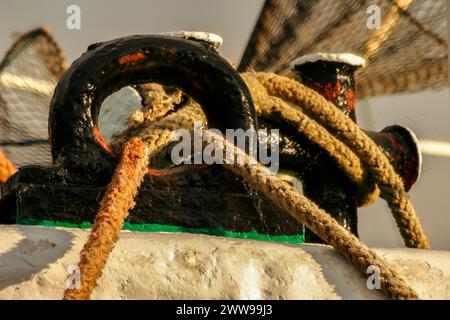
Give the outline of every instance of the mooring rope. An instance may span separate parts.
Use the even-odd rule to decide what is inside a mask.
[[[111,146],[115,153],[120,154],[121,151],[126,142],[132,137],[137,137],[144,141],[151,151],[150,158],[151,158],[172,141],[172,135],[174,130],[181,128],[185,128],[190,129],[194,127],[195,121],[205,122],[206,119],[202,111],[201,106],[194,101],[190,99],[187,104],[172,113],[168,113],[165,117],[157,121],[139,123],[133,122],[132,126],[119,133],[113,135],[111,143]],[[131,116],[134,120],[137,114],[141,114],[141,111],[137,111]],[[173,109],[173,105],[166,105],[166,109]],[[146,112],[141,117],[147,117]]]
[[[89,299],[92,292],[101,276],[109,254],[111,252],[130,209],[135,205],[134,200],[140,185],[147,171],[149,155],[149,149],[140,139],[134,138],[125,144],[122,157],[120,162],[116,169],[105,195],[100,204],[100,208],[91,231],[87,242],[81,252],[79,265],[81,285],[79,289],[75,288],[66,289],[64,296],[64,300],[84,300]]]
[[[316,92],[291,79],[267,73],[247,73],[242,75],[254,97],[258,115],[275,116],[292,125],[317,144],[325,148],[351,178],[360,186],[371,186],[370,179],[379,187],[382,197],[387,200],[407,246],[419,248],[430,248],[410,200],[404,190],[403,183],[386,157],[370,138],[365,135],[353,121],[344,115],[330,102]],[[100,277],[107,258],[116,240],[145,173],[149,155],[157,153],[167,143],[174,129],[181,128],[192,128],[194,121],[204,117],[198,104],[192,102],[161,119],[147,126],[139,126],[116,136],[117,148],[135,134],[146,141],[135,138],[126,143],[121,161],[108,188],[87,244],[82,251],[80,264],[82,290],[66,290],[65,299],[88,299]],[[206,135],[223,144],[224,149],[246,161],[231,164],[225,163],[226,168],[241,176],[247,183],[267,196],[278,206],[312,231],[326,243],[332,246],[366,276],[367,267],[375,265],[380,268],[381,289],[392,299],[418,299],[417,294],[397,274],[394,267],[386,262],[371,250],[327,213],[307,198],[301,195],[288,183],[280,179],[266,167],[254,161],[243,151],[228,142],[221,136],[206,131]],[[374,198],[376,187],[369,193]],[[344,158],[353,159],[350,163]]]
[[[208,131],[205,135],[224,144],[224,150],[232,151],[234,158],[239,157],[245,160],[240,163],[224,164],[226,168],[239,175],[250,185],[261,192],[270,199],[279,207],[283,209],[299,222],[311,230],[326,243],[332,246],[361,272],[365,275],[369,266],[378,266],[380,270],[380,277],[381,289],[390,297],[394,299],[418,299],[417,294],[397,274],[394,268],[366,246],[350,232],[343,227],[331,216],[307,198],[299,194],[294,187],[279,178],[266,167],[253,161],[244,151],[236,147],[221,136],[215,134]]]
[[[379,195],[379,191],[359,158],[348,146],[338,139],[326,129],[302,111],[297,105],[291,104],[276,96],[269,95],[268,91],[259,80],[256,72],[247,72],[241,74],[249,89],[254,100],[256,112],[258,116],[269,120],[278,119],[305,135],[311,141],[326,151],[328,155],[334,159],[338,165],[357,186],[358,197],[357,202],[357,206],[366,206],[376,201]]]
[[[360,158],[370,172],[380,191],[380,196],[386,200],[396,221],[406,246],[414,248],[430,249],[429,243],[418,218],[406,192],[401,177],[397,174],[387,158],[380,149],[351,119],[347,117],[329,101],[315,91],[292,79],[278,75],[259,72],[257,76],[267,90],[269,94],[275,95],[300,106],[304,112],[311,116],[323,126],[335,134]]]

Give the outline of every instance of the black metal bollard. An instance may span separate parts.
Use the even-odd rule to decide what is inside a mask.
[[[318,92],[330,101],[346,115],[356,122],[355,112],[356,108],[355,87],[355,71],[366,63],[363,58],[350,54],[330,54],[318,53],[301,57],[292,62],[292,70],[300,79],[302,83]],[[357,191],[355,186],[349,179],[337,166],[334,160],[321,150],[317,150],[318,154],[311,170],[303,175],[303,189],[305,194],[334,217],[339,223],[358,237],[357,218]],[[384,152],[404,181],[405,189],[409,190],[418,178],[421,166],[421,157],[416,138],[413,132],[407,128],[397,125],[386,128],[379,133],[367,131],[366,132]],[[311,232],[306,232],[306,242],[322,242]]]
[[[250,93],[244,81],[233,67],[214,50],[221,40],[191,33],[177,34],[162,36],[132,36],[92,45],[64,74],[57,85],[51,104],[49,124],[51,147],[54,163],[51,167],[33,166],[23,167],[2,186],[0,204],[0,223],[22,223],[27,220],[78,224],[93,221],[99,204],[118,161],[103,138],[97,126],[98,116],[103,100],[110,94],[124,86],[154,82],[177,87],[195,100],[202,106],[210,127],[224,132],[228,129],[257,129],[258,125]],[[302,226],[294,219],[273,206],[263,211],[256,205],[243,180],[221,166],[215,164],[208,166],[187,165],[166,171],[150,170],[140,188],[135,205],[126,222],[135,225],[161,225],[187,230],[191,229],[202,230],[207,229],[217,235],[224,235],[231,231],[234,235],[245,234],[260,236],[293,236],[294,241],[299,241]]]

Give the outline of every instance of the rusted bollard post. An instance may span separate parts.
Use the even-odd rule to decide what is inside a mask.
[[[366,63],[364,59],[352,54],[334,54],[318,53],[300,57],[292,62],[292,69],[303,84],[318,92],[330,101],[346,115],[356,122],[355,71]],[[337,166],[333,159],[319,149],[316,163],[313,164],[313,169],[303,176],[303,189],[305,194],[334,217],[340,224],[358,236],[357,225],[357,192],[356,187]],[[421,163],[421,158],[415,135],[407,128],[397,125],[385,128],[380,133],[365,131],[384,152],[404,181],[405,189],[409,190],[419,176]],[[315,235],[310,232],[306,234],[306,242],[322,242]]]

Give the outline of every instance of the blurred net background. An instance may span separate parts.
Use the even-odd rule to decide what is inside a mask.
[[[239,66],[240,70],[251,69],[273,72],[288,75],[290,71],[289,64],[297,57],[305,54],[317,52],[351,52],[367,58],[367,66],[357,73],[358,97],[363,98],[376,95],[418,91],[426,89],[436,89],[448,85],[447,5],[445,0],[351,0],[347,1],[309,0],[288,1],[282,0],[266,0]],[[374,5],[378,6],[381,19],[381,29],[361,28],[374,13]]]
[[[447,8],[445,0],[350,0],[340,1],[318,0],[266,0],[239,65],[240,70],[253,69],[289,75],[289,63],[297,57],[311,52],[353,52],[366,58],[369,64],[357,73],[358,95],[360,99],[365,97],[440,88],[448,84],[447,31]],[[54,87],[65,68],[64,59],[56,42],[47,30],[40,28],[19,37],[0,64],[0,147],[17,167],[32,164],[49,164],[51,160],[48,142],[48,111]],[[123,125],[127,116],[134,108],[132,104],[123,109],[103,107],[99,120],[111,126],[104,125],[102,129],[108,138],[116,129],[115,124]],[[381,29],[362,28],[369,16],[368,7],[378,5],[381,15]]]
[[[49,107],[54,88],[64,69],[64,60],[56,43],[45,29],[38,29],[18,38],[0,65],[0,147],[11,160],[16,167],[34,164],[51,164],[51,156],[48,141],[48,119]]]
[[[63,55],[61,50],[49,31],[44,28],[39,28],[17,38],[15,42],[0,65],[0,149],[13,163],[17,167],[28,165],[48,165],[52,163],[50,147],[48,141],[48,124],[49,108],[54,89],[60,77],[66,68]],[[98,123],[107,142],[114,132],[124,129],[128,117],[141,103],[140,97],[135,90],[128,87],[120,90],[118,94],[111,95],[104,102]]]

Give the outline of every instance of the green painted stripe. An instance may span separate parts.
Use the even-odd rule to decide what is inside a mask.
[[[141,232],[161,232],[184,233],[202,234],[235,238],[249,239],[274,242],[297,243],[304,243],[304,231],[297,235],[275,236],[273,235],[261,234],[255,231],[247,232],[235,232],[226,230],[221,227],[215,228],[190,228],[178,226],[157,224],[132,224],[125,221],[123,229],[126,230]],[[74,223],[54,221],[33,219],[34,218],[19,218],[16,224],[27,225],[37,225],[49,227],[59,227],[70,228],[87,229],[91,228],[92,223],[88,222],[84,222],[79,224]]]

